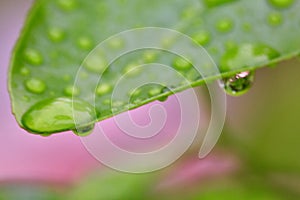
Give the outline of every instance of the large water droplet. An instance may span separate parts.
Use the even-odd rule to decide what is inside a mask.
[[[211,39],[211,36],[209,32],[206,31],[202,31],[196,34],[192,37],[194,41],[195,40],[199,45],[205,45],[209,43]]]
[[[76,128],[75,123],[79,127],[83,127],[95,121],[94,114],[94,110],[92,106],[88,103],[84,101],[78,99],[64,98],[55,98],[53,99],[49,99],[39,102],[31,107],[22,117],[22,123],[24,127],[31,131],[35,133],[47,133],[60,132],[68,130],[73,130]]]
[[[64,38],[64,34],[63,30],[62,30],[58,28],[51,28],[50,30],[49,28],[48,34],[49,38],[54,42],[59,42],[63,40]]]
[[[233,26],[233,21],[231,19],[227,18],[222,18],[224,19],[219,20],[216,25],[216,28],[219,32],[224,33],[230,32],[233,28],[234,24]]]
[[[271,4],[272,5],[275,7],[280,8],[286,8],[291,6],[294,2],[294,0],[269,0],[269,1]]]
[[[26,49],[24,53],[25,58],[28,63],[34,65],[41,65],[43,62],[43,58],[39,51],[32,49]]]
[[[75,134],[82,137],[90,135],[93,131],[95,126],[95,124],[90,124],[92,125],[89,125],[81,127],[75,127],[77,128],[72,130],[74,134]]]
[[[237,69],[242,67],[259,65],[264,64],[268,61],[272,59],[277,58],[280,54],[274,49],[267,45],[263,44],[250,44],[246,43],[238,46],[234,46],[226,51],[226,52],[222,57],[220,63],[220,67],[222,71],[228,71],[233,69]]]
[[[175,69],[180,70],[190,70],[188,69],[192,68],[193,65],[187,60],[183,58],[179,57],[178,57],[173,61],[173,65]]]
[[[272,26],[278,26],[282,24],[283,20],[282,14],[280,13],[273,12],[275,13],[270,13],[268,16],[268,23]]]
[[[107,94],[112,90],[112,86],[108,84],[102,83],[104,84],[99,85],[96,90],[96,94],[100,96]]]
[[[39,94],[43,93],[46,89],[46,84],[41,80],[36,78],[32,78],[30,79],[25,82],[25,86],[27,90],[33,93]]]
[[[237,74],[231,77],[225,78],[220,82],[221,87],[226,91],[226,93],[232,96],[239,96],[244,94],[248,92],[252,85],[254,80],[254,72],[250,71],[246,71]]]

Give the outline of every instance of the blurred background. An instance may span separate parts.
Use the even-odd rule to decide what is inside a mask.
[[[299,58],[284,62],[276,66],[268,67],[257,71],[254,85],[250,92],[241,97],[228,97],[228,108],[226,125],[217,146],[207,158],[199,160],[197,156],[199,148],[197,144],[193,145],[187,153],[171,166],[160,171],[146,174],[136,175],[117,172],[104,167],[85,150],[78,137],[71,133],[59,134],[46,138],[29,134],[18,126],[11,112],[9,96],[7,89],[7,74],[11,52],[21,29],[32,0],[0,0],[0,6],[0,118],[0,199],[17,200],[28,199],[32,200],[55,199],[79,199],[95,200],[126,199],[229,199],[260,199],[264,200],[291,199],[300,199],[300,105]],[[209,107],[208,101],[203,103],[204,110]],[[210,113],[204,114],[207,119]],[[172,103],[166,100],[165,104]]]

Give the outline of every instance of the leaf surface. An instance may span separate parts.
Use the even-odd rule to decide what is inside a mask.
[[[185,89],[203,84],[205,80],[215,80],[220,78],[220,74],[213,73],[205,76],[193,68],[195,60],[189,60],[188,56],[179,57],[173,53],[155,49],[147,49],[130,52],[111,62],[105,59],[106,54],[116,51],[120,51],[138,40],[131,41],[125,38],[111,37],[121,32],[137,28],[150,27],[157,27],[173,29],[191,37],[195,43],[203,46],[216,64],[223,77],[230,76],[238,72],[255,69],[263,66],[272,64],[299,54],[300,45],[299,30],[299,17],[300,1],[291,1],[290,5],[277,5],[276,1],[260,0],[221,1],[177,0],[107,0],[99,1],[73,0],[59,0],[51,1],[41,0],[36,1],[29,15],[12,57],[9,80],[9,88],[11,96],[13,111],[19,124],[30,132],[46,135],[67,130],[77,129],[78,134],[88,131],[86,127],[92,128],[92,124],[127,110],[135,108],[156,100],[165,100],[167,96]],[[179,73],[158,73],[150,70],[138,71],[134,67],[148,63],[159,63],[172,68]],[[112,98],[114,89],[124,74],[138,81],[126,81],[121,90],[128,96],[117,99]],[[160,84],[148,84],[137,88],[136,82],[147,77],[151,80],[160,80]],[[76,109],[83,117],[79,119],[73,119],[72,105],[71,98],[76,98]],[[108,45],[105,51],[88,54],[104,40]],[[175,45],[177,39],[172,37],[160,42],[162,47]],[[211,63],[203,68],[213,67]],[[151,36],[151,40],[155,40],[155,36]],[[208,61],[213,62],[208,55]],[[95,113],[91,112],[95,107]],[[46,119],[42,118],[47,115]]]

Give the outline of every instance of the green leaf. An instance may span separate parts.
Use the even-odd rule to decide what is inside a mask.
[[[105,0],[96,2],[83,0],[59,0],[51,1],[41,0],[36,1],[29,15],[22,33],[13,53],[9,79],[9,86],[12,102],[13,111],[19,124],[31,132],[42,134],[49,134],[62,131],[76,129],[78,134],[88,132],[95,122],[140,106],[155,100],[165,100],[167,96],[193,86],[201,85],[206,80],[220,79],[220,75],[213,73],[203,78],[192,66],[194,61],[185,56],[181,58],[171,53],[155,50],[142,50],[126,54],[113,62],[107,71],[103,71],[109,63],[105,58],[106,53],[117,51],[129,45],[128,41],[115,37],[109,40],[109,46],[95,58],[90,57],[82,63],[91,50],[98,44],[115,34],[138,27],[160,27],[178,30],[193,38],[195,42],[204,46],[218,66],[223,76],[230,76],[241,71],[250,70],[277,62],[298,55],[300,44],[298,25],[300,2],[296,1],[283,6],[276,1],[253,0],[227,1],[222,0],[206,1],[202,5],[199,0],[154,0],[150,1],[142,0]],[[162,85],[154,84],[148,84],[136,90],[135,81],[129,82],[123,87],[123,93],[129,95],[125,98],[111,102],[113,90],[121,76],[128,72],[142,80],[149,72],[130,71],[134,66],[152,62],[161,63],[174,68],[178,73],[150,73],[152,80],[164,80]],[[89,105],[84,119],[73,119],[73,113],[69,112],[64,114],[60,114],[61,102],[67,102],[65,106],[70,106],[70,100],[72,96],[76,97],[79,105],[91,104],[95,102],[95,113],[91,113]],[[172,45],[177,42],[175,38],[166,38],[162,45]],[[54,118],[38,120],[37,118],[47,115],[47,109]],[[178,74],[184,76],[188,81],[183,83],[178,81]],[[65,126],[58,122],[61,118],[69,123]],[[37,121],[49,122],[41,126]],[[103,73],[100,82],[98,83],[100,73]],[[80,106],[79,113],[84,112]],[[89,122],[90,117],[95,120]],[[70,124],[72,120],[76,122]]]

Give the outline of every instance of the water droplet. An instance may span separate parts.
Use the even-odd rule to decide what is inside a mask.
[[[191,62],[183,58],[179,57],[177,57],[173,62],[174,69],[175,67],[178,70],[189,70],[193,66]]]
[[[254,72],[249,71],[245,71],[237,74],[233,76],[228,78],[224,78],[220,83],[221,87],[226,91],[226,93],[232,96],[240,96],[248,92],[252,85],[254,80]]]
[[[114,49],[120,49],[124,47],[125,43],[123,39],[121,38],[116,37],[114,38],[109,40],[109,46]]]
[[[161,88],[160,87],[156,87],[151,89],[150,89],[148,93],[149,96],[152,97],[159,95],[161,92]]]
[[[201,76],[197,70],[193,69],[189,70],[185,75],[185,76],[187,80],[184,81],[184,82],[186,86],[186,82],[191,81],[196,81],[200,79],[201,77]]]
[[[108,94],[110,91],[111,93],[112,87],[112,86],[108,84],[102,83],[104,84],[99,85],[96,90],[96,94],[100,96],[102,96]]]
[[[64,38],[64,34],[63,30],[62,30],[58,28],[51,28],[50,30],[49,28],[48,34],[49,38],[54,42],[59,42],[63,40]]]
[[[277,26],[282,24],[283,20],[282,15],[279,13],[270,13],[268,16],[268,23],[272,26]]]
[[[208,7],[213,7],[220,6],[220,5],[235,1],[237,0],[204,0],[205,5]]]
[[[25,86],[27,90],[33,93],[39,94],[43,93],[46,89],[46,84],[41,80],[36,78],[32,78],[30,79],[25,82]]]
[[[66,98],[56,98],[52,99],[49,99],[39,102],[31,107],[22,117],[22,123],[24,127],[31,131],[35,133],[47,133],[60,132],[68,130],[73,130],[76,128],[75,123],[79,127],[83,127],[95,121],[94,112],[94,108],[88,103],[84,101],[78,99]]]
[[[142,68],[141,68],[139,63],[131,63],[127,65],[124,69],[123,73],[127,75],[128,76],[136,76],[140,74],[142,70]]]
[[[80,91],[77,87],[73,86],[68,86],[64,89],[64,93],[68,96],[78,96],[80,93]]]
[[[91,72],[97,73],[100,74],[104,72],[108,67],[108,63],[106,59],[99,55],[90,55],[87,60],[84,62],[83,66],[88,70]]]
[[[189,7],[183,10],[182,15],[181,13],[181,18],[185,20],[191,19],[196,15],[198,10],[193,6],[194,7]]]
[[[142,92],[141,89],[137,88],[139,89],[135,89],[129,92],[128,95],[130,98],[136,97],[140,95],[141,95]]]
[[[269,0],[269,1],[271,4],[272,5],[275,7],[280,8],[286,8],[291,6],[294,2],[294,0]]]
[[[89,135],[93,132],[95,125],[96,124],[93,124],[89,125],[81,127],[75,127],[77,128],[72,130],[74,134],[78,135],[79,136],[84,137]]]
[[[232,20],[228,18],[224,18],[224,19],[219,20],[216,25],[216,28],[219,32],[224,33],[230,32],[233,28],[233,22]]]
[[[26,61],[30,64],[34,65],[38,66],[36,65],[41,65],[43,63],[43,59],[41,54],[37,50],[31,49],[26,49],[24,54]]]
[[[171,91],[170,88],[166,87],[163,87],[161,90],[161,94],[168,93]],[[168,96],[165,96],[158,98],[158,101],[165,102],[168,98]]]
[[[87,79],[89,76],[90,75],[86,72],[85,71],[81,71],[79,75],[80,78],[83,79]]]
[[[24,67],[23,68],[22,67],[20,71],[21,75],[26,76],[28,76],[30,74],[30,70],[28,68]]]
[[[143,61],[144,59],[145,63],[151,63],[152,62],[156,59],[156,55],[154,51],[147,51],[143,56]]]
[[[69,74],[65,74],[63,77],[63,80],[67,82],[71,80],[71,76]]]
[[[125,105],[125,103],[123,101],[113,100],[112,105],[113,107],[118,108],[119,108]]]
[[[102,103],[106,105],[111,105],[111,99],[105,99]]]
[[[247,23],[245,23],[242,25],[242,29],[246,32],[250,32],[252,29],[252,28],[251,24]]]
[[[267,45],[263,44],[250,44],[246,43],[227,50],[225,54],[222,57],[220,63],[220,67],[222,71],[229,71],[235,69],[237,69],[243,67],[249,67],[257,65],[261,65],[272,59],[277,58],[280,54],[274,49]]]
[[[93,46],[93,43],[91,39],[87,37],[81,37],[77,40],[77,44],[79,47],[80,48],[84,50],[91,50]]]
[[[66,11],[72,10],[76,8],[76,1],[74,0],[59,0],[57,1],[59,6],[64,10],[68,10]]]
[[[209,32],[206,31],[202,31],[196,34],[192,37],[194,41],[195,40],[199,45],[205,45],[209,43],[211,39],[211,36]]]
[[[237,43],[234,41],[230,40],[226,42],[225,41],[225,46],[226,50],[229,50],[237,48]]]

